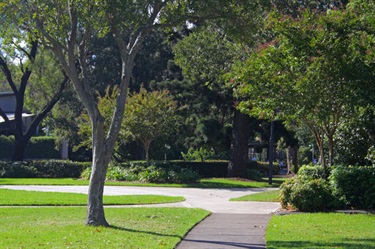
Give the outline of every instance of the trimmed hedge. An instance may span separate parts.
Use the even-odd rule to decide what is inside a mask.
[[[181,161],[174,160],[166,162],[160,161],[156,161],[151,164],[157,167],[164,168],[168,168],[172,166],[183,169],[189,169],[196,172],[203,178],[222,178],[227,177],[227,173],[228,161],[224,160],[208,160],[204,162],[196,161]],[[254,172],[250,170],[255,170],[259,172],[263,175],[268,175],[269,167],[269,162],[262,162],[250,161],[248,165],[249,172]],[[147,166],[145,161],[133,161],[131,162],[119,163],[120,166],[125,167],[136,166],[145,167]],[[273,166],[273,171],[274,175],[279,174],[280,167],[276,162]]]
[[[91,166],[91,162],[75,162],[59,160],[37,160],[33,161],[15,162],[10,162],[0,161],[0,178],[36,178],[41,177],[48,178],[79,178],[83,170]]]
[[[52,137],[48,137],[42,136],[44,137],[32,137],[28,143],[26,147],[25,153],[24,157],[30,159],[56,159],[60,158],[60,154],[59,150],[55,148],[55,142],[56,138]],[[14,148],[14,136],[0,136],[0,159],[5,160],[10,160],[13,154]]]

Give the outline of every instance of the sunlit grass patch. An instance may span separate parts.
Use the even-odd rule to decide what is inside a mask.
[[[200,209],[170,208],[108,208],[105,210],[107,219],[112,227],[90,227],[84,225],[86,210],[84,207],[16,208],[0,208],[0,232],[1,236],[0,243],[0,248],[116,248],[173,248],[188,231],[198,222],[208,215],[208,212]]]
[[[229,200],[231,201],[249,201],[268,202],[278,202],[278,200],[280,192],[279,190],[273,190],[269,191],[266,191],[258,193],[251,194],[237,198],[233,198]]]
[[[0,189],[0,206],[81,206],[87,205],[87,195],[85,194],[70,193],[48,192],[30,191],[18,190]],[[124,205],[147,204],[169,203],[174,202],[180,202],[186,199],[183,197],[166,196],[154,195],[122,195],[120,196],[104,196],[103,201],[104,205]]]
[[[267,248],[271,249],[294,248],[345,248],[349,249],[360,248],[375,248],[375,239],[374,235],[375,227],[375,215],[354,214],[328,213],[310,213],[308,214],[298,214],[278,216],[273,216],[268,225],[266,234]]]

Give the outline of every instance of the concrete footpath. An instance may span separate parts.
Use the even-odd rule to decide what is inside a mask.
[[[271,214],[231,214],[213,213],[189,232],[176,248],[179,249],[202,249],[247,248],[255,249],[266,248],[265,239],[265,230],[268,222],[271,217]]]
[[[178,203],[151,205],[149,206],[200,208],[210,211],[211,215],[193,228],[186,236],[176,248],[179,249],[199,249],[203,248],[208,249],[245,248],[266,248],[265,243],[265,232],[267,224],[273,212],[277,211],[280,207],[280,203],[258,202],[237,202],[229,201],[229,199],[273,189],[247,189],[239,188],[229,189],[170,188],[160,187],[141,187],[119,186],[105,186],[104,195],[140,195],[145,194],[175,196],[181,196],[185,197],[186,201]],[[62,192],[87,193],[87,186],[26,186],[2,185],[0,188],[41,191],[48,192]]]

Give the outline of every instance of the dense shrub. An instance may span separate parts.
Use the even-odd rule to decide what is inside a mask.
[[[303,166],[298,173],[298,176],[285,182],[281,186],[281,194],[280,199],[283,207],[291,206],[301,211],[320,211],[328,209],[341,208],[358,208],[371,209],[375,208],[375,167],[364,167],[354,166],[344,167],[342,166],[332,167],[332,171],[328,170],[324,172],[322,166]],[[331,175],[327,178],[323,178],[324,174]]]
[[[192,183],[197,182],[200,178],[198,173],[190,169],[184,169],[178,168],[174,166],[169,166],[163,165],[163,167],[157,166],[155,165],[148,167],[137,165],[131,165],[130,167],[116,166],[110,166],[107,171],[106,180],[129,181],[137,181],[153,183]],[[87,169],[82,173],[81,177],[87,179],[90,177],[91,169]]]
[[[305,165],[301,166],[298,172],[298,176],[306,180],[311,180],[316,179],[327,178],[330,174],[330,168],[327,167],[326,169],[319,165],[313,165],[315,166],[309,165]]]
[[[282,185],[281,190],[281,203],[284,208],[290,204],[292,207],[301,211],[305,211],[309,212],[314,211],[319,211],[336,208],[340,206],[339,202],[332,193],[332,189],[327,180],[322,179],[302,180],[298,177],[288,181]]]
[[[269,174],[269,162],[268,162],[250,161],[249,164],[248,168],[250,169],[259,171],[263,176],[265,176]],[[280,166],[277,162],[273,163],[273,174],[275,175],[279,174],[280,170]]]
[[[55,140],[57,140],[53,137],[32,137],[26,147],[25,154],[25,158],[32,159],[58,159],[60,156],[59,150],[56,149]],[[0,136],[0,159],[11,159],[14,149],[14,137],[12,136],[4,137],[6,136]]]
[[[6,162],[0,161],[0,178],[31,178],[38,177],[38,173],[36,168],[31,166],[24,162]]]
[[[296,177],[288,180],[281,185],[280,199],[281,205],[285,208],[290,206],[301,211],[320,211],[339,207],[341,205],[334,196],[333,193],[332,188],[326,179],[325,175],[329,173],[328,171],[324,170],[321,165],[311,166],[305,165],[300,168]]]
[[[36,161],[12,162],[0,162],[0,177],[7,178],[5,177],[14,178],[22,178],[41,177],[72,178],[76,178],[80,177],[81,173],[85,168],[90,167],[91,163],[73,162],[69,161],[57,160],[34,160]]]
[[[332,184],[334,194],[340,198],[346,205],[350,207],[358,208],[375,209],[375,167],[373,166],[364,167],[350,166],[347,167],[341,166],[333,168],[330,180],[331,186]]]

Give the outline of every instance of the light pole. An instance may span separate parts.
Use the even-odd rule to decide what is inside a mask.
[[[268,184],[271,185],[272,183],[273,168],[274,154],[274,122],[272,119],[271,124],[270,131],[269,148],[269,171]]]

